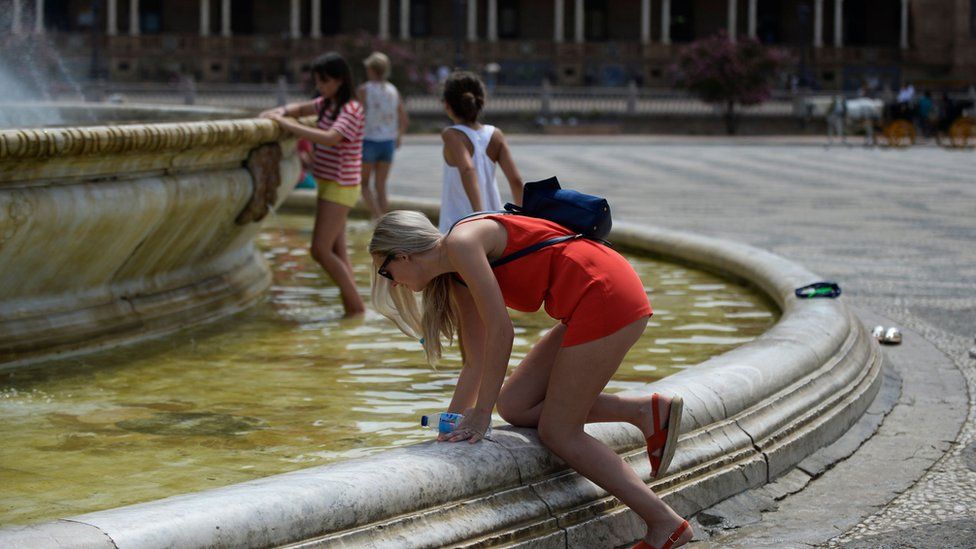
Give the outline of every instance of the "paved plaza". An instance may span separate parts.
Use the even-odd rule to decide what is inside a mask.
[[[841,284],[845,296],[866,322],[890,321],[907,331],[904,345],[886,349],[890,367],[901,371],[901,396],[879,431],[909,446],[926,435],[937,436],[925,421],[938,420],[938,405],[960,399],[955,424],[948,416],[940,423],[947,433],[925,447],[901,449],[912,453],[918,473],[884,498],[848,511],[857,514],[848,524],[818,538],[779,536],[775,546],[844,545],[864,546],[976,547],[976,410],[971,397],[976,387],[976,360],[970,357],[976,323],[976,151],[949,151],[926,145],[905,150],[853,147],[824,148],[817,140],[760,138],[569,137],[517,136],[510,139],[515,158],[525,181],[557,175],[565,186],[608,197],[616,220],[655,225],[740,241],[775,252]],[[400,150],[390,179],[393,195],[438,199],[441,182],[440,140],[435,137],[412,137]],[[880,463],[873,474],[852,473],[859,461],[871,472],[870,450],[860,450],[842,466],[811,481],[803,491],[780,502],[781,511],[768,517],[789,515],[790,499],[807,507],[826,504],[810,495],[833,483],[856,494],[885,473]],[[702,544],[754,546],[772,542],[771,528],[754,527],[747,537],[714,538]],[[943,390],[926,382],[937,378],[948,384]],[[916,390],[920,400],[931,399],[933,407],[916,403]],[[499,188],[508,188],[499,170]],[[830,516],[829,506],[819,512]]]

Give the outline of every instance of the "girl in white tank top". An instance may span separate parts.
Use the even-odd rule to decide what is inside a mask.
[[[484,104],[484,87],[479,78],[471,72],[454,72],[446,81],[444,87],[444,98],[445,111],[455,124],[442,131],[444,165],[439,230],[445,234],[457,220],[476,211],[501,210],[504,203],[499,192],[495,174],[497,162],[501,167],[509,183],[513,203],[520,205],[522,197],[522,181],[501,130],[493,126],[480,124],[478,117]]]

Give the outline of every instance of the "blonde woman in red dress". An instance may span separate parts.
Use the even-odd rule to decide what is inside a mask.
[[[573,233],[555,222],[526,216],[488,214],[464,219],[444,236],[420,212],[392,211],[378,221],[369,248],[375,267],[372,290],[374,306],[410,336],[421,338],[429,362],[440,357],[442,337],[460,336],[464,361],[448,411],[465,415],[455,431],[440,440],[477,442],[484,437],[494,409],[512,425],[537,428],[542,442],[576,471],[608,491],[638,514],[647,524],[647,534],[637,547],[671,548],[686,544],[694,535],[686,522],[661,500],[615,452],[582,429],[587,422],[629,422],[641,429],[647,441],[653,476],[661,476],[670,464],[677,441],[682,401],[680,396],[655,394],[638,397],[604,394],[603,389],[644,330],[652,311],[642,283],[627,260],[607,246],[585,239],[574,239],[549,246],[494,268],[492,262],[536,243]],[[505,379],[515,332],[506,307],[531,312],[543,306],[558,323],[535,344],[512,375]],[[423,292],[419,308],[414,292]]]

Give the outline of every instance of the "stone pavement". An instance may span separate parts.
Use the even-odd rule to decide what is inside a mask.
[[[922,146],[904,150],[852,147],[824,148],[821,140],[640,137],[605,137],[567,138],[516,136],[509,139],[520,172],[526,181],[557,175],[565,186],[609,197],[616,219],[656,225],[745,242],[785,256],[842,285],[845,297],[867,316],[879,314],[908,331],[903,347],[913,359],[898,359],[899,348],[889,349],[896,370],[917,374],[920,381],[953,374],[937,367],[941,362],[955,367],[960,375],[952,391],[966,403],[956,408],[957,428],[948,417],[943,427],[954,435],[919,451],[930,453],[927,465],[902,486],[882,496],[884,500],[844,511],[856,514],[854,521],[819,537],[776,537],[776,546],[807,546],[976,547],[976,411],[972,396],[976,387],[976,360],[970,357],[976,323],[976,153]],[[437,138],[411,136],[400,149],[391,176],[392,194],[437,200],[440,192],[442,162]],[[794,523],[801,506],[824,506],[826,501],[809,495],[832,482],[856,491],[865,477],[843,478],[844,470],[855,467],[858,455],[870,455],[870,449],[856,451],[849,467],[810,481],[791,504],[787,498],[769,521],[795,507]],[[905,377],[904,393],[881,427],[895,440],[925,436],[931,427],[911,413],[909,377]],[[921,386],[921,398],[939,400],[938,386]],[[754,528],[751,540],[772,542],[772,532]],[[740,543],[720,536],[711,538],[712,545]],[[507,185],[499,170],[499,185],[505,197]],[[923,344],[934,348],[927,356],[920,349]],[[831,507],[821,507],[821,515],[831,515]]]

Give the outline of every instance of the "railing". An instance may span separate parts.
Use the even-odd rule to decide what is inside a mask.
[[[637,116],[660,115],[695,115],[708,116],[720,114],[721,108],[704,102],[687,92],[667,89],[643,89],[632,86],[620,88],[558,87],[544,85],[539,87],[497,87],[489,92],[486,112],[496,114],[535,114],[541,116],[582,116],[605,115]],[[91,97],[116,101],[169,104],[194,104],[257,110],[284,103],[306,100],[307,96],[299,86],[284,83],[274,84],[217,84],[184,82],[169,84],[141,83],[109,83],[88,87],[87,94]],[[757,116],[787,116],[794,113],[795,95],[778,91],[771,99],[760,105],[736,108],[737,112]],[[409,114],[428,115],[444,112],[441,97],[430,94],[418,94],[404,97]]]

